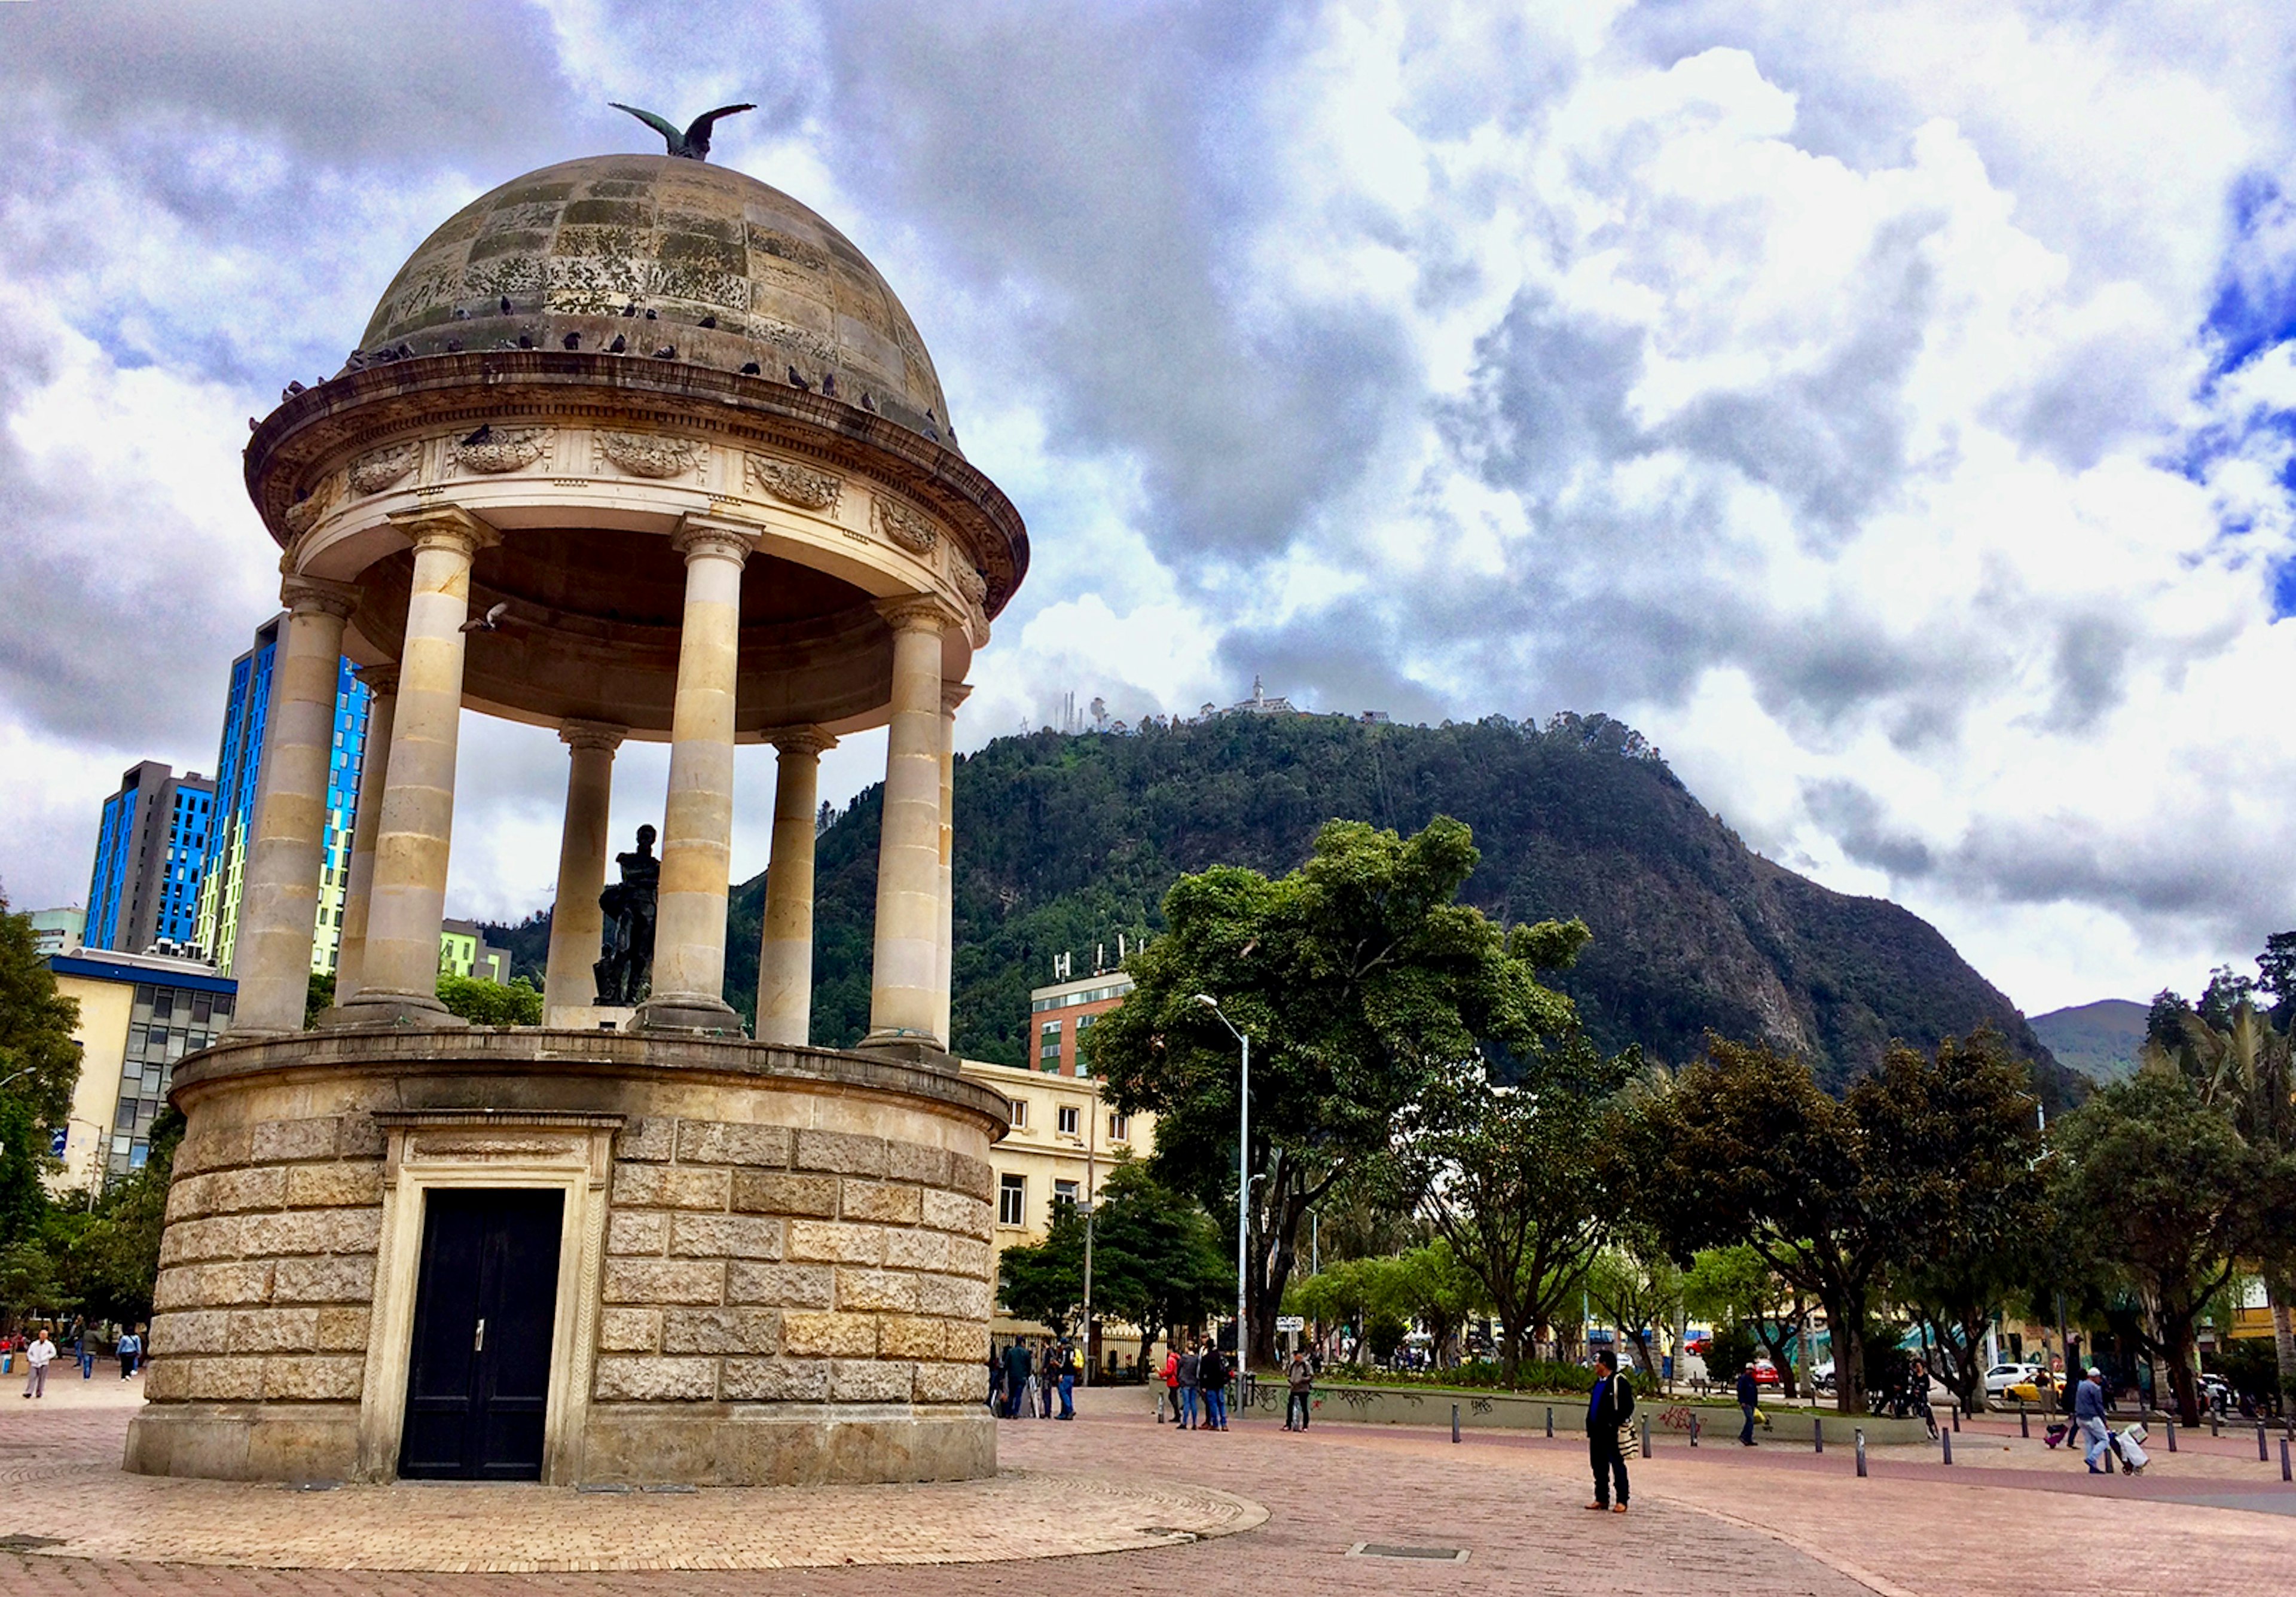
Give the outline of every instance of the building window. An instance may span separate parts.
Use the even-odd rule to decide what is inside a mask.
[[[1009,1226],[1022,1226],[1025,1223],[1026,1192],[1026,1177],[1021,1175],[1006,1174],[1001,1176],[998,1198],[998,1224]]]
[[[1080,1112],[1078,1107],[1073,1105],[1063,1105],[1057,1108],[1057,1130],[1060,1134],[1070,1136],[1078,1135],[1080,1132]]]
[[[1073,1180],[1056,1180],[1054,1184],[1054,1202],[1056,1209],[1062,1205],[1072,1207],[1078,1202],[1079,1195],[1079,1184]]]
[[[1025,1129],[1028,1125],[1028,1102],[1024,1100],[1008,1100],[1010,1113],[1010,1126],[1015,1129]]]
[[[1130,1132],[1130,1118],[1128,1114],[1112,1113],[1108,1118],[1109,1136],[1112,1142],[1128,1142]]]

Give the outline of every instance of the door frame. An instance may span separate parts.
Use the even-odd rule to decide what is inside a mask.
[[[381,1222],[359,1423],[359,1470],[363,1479],[395,1480],[400,1454],[428,1191],[435,1189],[555,1189],[563,1194],[559,1261],[545,1405],[541,1481],[554,1486],[579,1483],[594,1359],[597,1308],[613,1135],[625,1121],[619,1114],[509,1110],[380,1111],[373,1118],[387,1135]]]

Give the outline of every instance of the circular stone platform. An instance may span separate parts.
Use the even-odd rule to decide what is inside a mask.
[[[889,1486],[720,1488],[599,1493],[551,1487],[456,1484],[347,1485],[325,1490],[123,1475],[115,1469],[89,1468],[40,1474],[8,1490],[16,1522],[57,1542],[24,1550],[52,1557],[260,1568],[449,1572],[546,1572],[726,1569],[988,1562],[1146,1549],[1253,1529],[1267,1519],[1267,1509],[1244,1498],[1185,1482],[1013,1470],[986,1480]]]

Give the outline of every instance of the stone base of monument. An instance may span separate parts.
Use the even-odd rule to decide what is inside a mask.
[[[247,1479],[525,1478],[554,1483],[765,1485],[970,1478],[996,1470],[995,1422],[981,1405],[994,1266],[989,1146],[1007,1112],[997,1093],[927,1064],[877,1055],[596,1028],[315,1032],[218,1045],[177,1066],[173,1099],[185,1114],[155,1294],[146,1398],[128,1436],[127,1467],[145,1473]]]
[[[588,1031],[603,1030],[621,1031],[630,1029],[637,1011],[634,1006],[586,1005],[562,1005],[548,1010],[545,1014],[545,1023],[551,1028]]]

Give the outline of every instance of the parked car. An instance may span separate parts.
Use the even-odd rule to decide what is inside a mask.
[[[2012,1387],[2033,1382],[2041,1372],[2038,1364],[2017,1362],[1998,1364],[1989,1368],[1983,1376],[1983,1388],[1987,1397],[1998,1397],[2007,1394]]]
[[[1833,1361],[1829,1359],[1814,1365],[1812,1375],[1816,1389],[1822,1393],[1833,1393],[1835,1388],[1835,1368]]]
[[[1758,1358],[1753,1364],[1755,1380],[1759,1387],[1777,1387],[1782,1384],[1779,1372],[1773,1362],[1766,1358]]]

